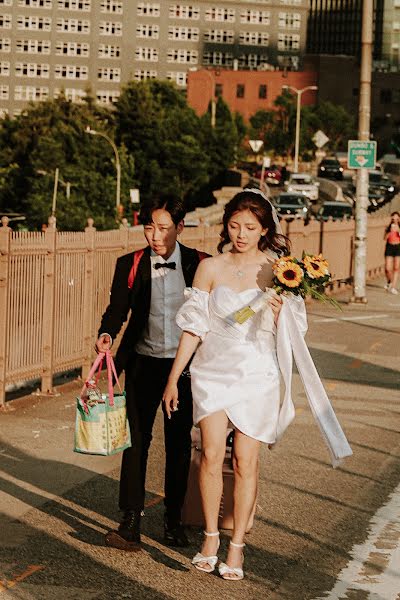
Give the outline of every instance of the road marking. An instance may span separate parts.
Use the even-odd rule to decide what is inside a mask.
[[[374,315],[357,315],[350,317],[339,317],[337,318],[333,317],[319,318],[313,319],[313,322],[318,323],[338,322],[343,321],[349,321],[366,320],[382,318],[387,318],[390,316],[386,314],[378,314]]]
[[[17,584],[36,572],[46,569],[44,566],[36,565],[29,565],[26,571],[20,575],[14,577],[14,579],[9,581],[5,580],[0,581],[0,594],[4,592],[17,585]]]
[[[315,600],[343,600],[356,597],[355,592],[363,592],[362,597],[377,598],[388,600],[397,600],[400,588],[400,484],[391,495],[389,501],[377,511],[370,522],[368,539],[362,544],[355,545],[350,553],[353,558],[340,573],[333,589]]]

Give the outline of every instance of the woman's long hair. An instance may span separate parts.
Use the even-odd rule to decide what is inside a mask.
[[[393,217],[396,216],[400,217],[400,213],[397,211],[393,211],[395,212],[392,212],[390,216],[391,216],[391,220],[388,226],[386,227],[385,232],[385,233],[389,233],[391,229],[391,225],[395,222],[394,221]]]
[[[218,252],[222,253],[224,246],[231,242],[228,232],[228,224],[232,216],[237,212],[245,210],[249,210],[257,219],[263,228],[267,229],[266,235],[262,236],[258,244],[258,248],[262,251],[269,249],[278,254],[278,256],[287,255],[290,253],[290,242],[288,238],[281,234],[277,233],[276,225],[273,218],[272,210],[272,204],[259,193],[246,190],[235,195],[225,207],[223,218],[223,228],[220,236],[221,240],[217,248]]]

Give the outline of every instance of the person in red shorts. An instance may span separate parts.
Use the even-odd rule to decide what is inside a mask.
[[[400,213],[396,211],[391,214],[391,221],[385,231],[385,238],[386,242],[385,253],[385,272],[387,281],[385,285],[385,289],[392,294],[398,294],[397,285],[400,263]]]

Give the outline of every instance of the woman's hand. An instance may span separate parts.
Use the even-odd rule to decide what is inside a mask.
[[[177,383],[172,380],[168,380],[167,384],[164,391],[162,399],[165,405],[165,410],[169,419],[170,419],[172,413],[178,410],[178,403],[179,405],[178,396],[178,390]]]
[[[269,300],[269,303],[271,308],[274,315],[274,319],[276,325],[277,324],[279,315],[282,307],[282,299],[279,295],[275,293]]]

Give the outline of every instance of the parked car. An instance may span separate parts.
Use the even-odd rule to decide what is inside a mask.
[[[334,220],[341,220],[349,218],[353,215],[353,207],[349,204],[345,202],[335,201],[326,201],[319,209],[316,216],[317,220],[322,221],[327,221],[330,217]]]
[[[377,170],[372,170],[374,171],[369,171],[369,188],[382,193],[386,199],[392,199],[396,192],[396,188],[395,184],[391,178],[387,175],[381,171]]]
[[[304,194],[288,192],[283,192],[272,199],[278,214],[280,218],[289,218],[288,220],[300,218],[304,219],[306,224],[309,222],[311,215],[311,204],[308,198]]]
[[[377,210],[380,206],[384,205],[386,200],[385,193],[378,188],[373,187],[369,186],[368,191],[369,206],[367,210],[370,212]]]
[[[304,173],[292,173],[286,183],[285,181],[285,186],[288,192],[300,193],[307,197],[312,201],[316,202],[318,200],[319,192],[319,184],[311,175]]]
[[[319,165],[318,170],[318,176],[328,178],[340,180],[344,179],[343,178],[343,172],[344,170],[337,158],[333,157],[329,157],[324,159],[323,159]]]

